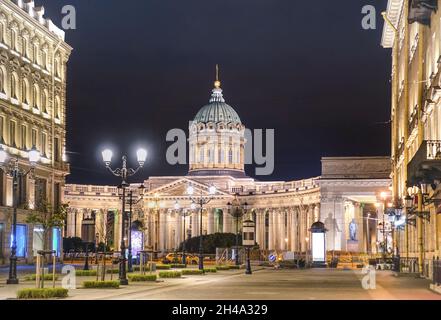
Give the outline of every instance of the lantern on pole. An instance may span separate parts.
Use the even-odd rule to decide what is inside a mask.
[[[252,273],[250,261],[250,252],[251,248],[255,246],[255,222],[251,220],[246,220],[243,224],[243,235],[242,239],[243,245],[246,249],[247,258],[246,259],[246,274],[251,275]]]
[[[326,267],[326,239],[325,235],[326,231],[325,225],[322,222],[318,221],[311,226],[310,230],[312,238],[312,263],[313,267],[321,268],[322,267]]]

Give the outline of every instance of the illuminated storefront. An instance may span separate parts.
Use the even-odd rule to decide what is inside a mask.
[[[16,242],[17,249],[16,252],[16,256],[19,258],[24,258],[26,257],[27,249],[27,225],[17,224],[16,229],[16,237],[17,235]],[[11,241],[10,243],[12,248],[13,239],[12,228],[11,231]]]

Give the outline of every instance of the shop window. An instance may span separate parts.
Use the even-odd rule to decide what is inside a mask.
[[[27,245],[27,226],[25,225],[18,224],[16,227],[16,245],[17,249],[16,251],[16,255],[18,258],[22,258],[26,257]],[[11,230],[11,238],[10,247],[12,247],[13,237],[12,228]]]
[[[44,250],[44,234],[42,226],[38,225],[34,227],[33,232],[33,256],[37,256],[38,251],[43,250]]]

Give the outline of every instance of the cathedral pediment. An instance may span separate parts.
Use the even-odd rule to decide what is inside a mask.
[[[203,183],[197,181],[189,178],[182,178],[174,181],[152,189],[146,193],[146,197],[153,197],[156,195],[163,197],[171,196],[172,197],[178,197],[187,196],[187,188],[191,185],[194,189],[194,196],[201,195],[206,196],[210,195],[209,191],[210,185]],[[216,196],[230,196],[229,194],[217,188]]]

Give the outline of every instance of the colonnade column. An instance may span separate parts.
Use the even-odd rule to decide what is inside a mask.
[[[167,222],[168,216],[167,212],[160,210],[160,212],[159,217],[160,215],[159,224],[159,228],[160,232],[159,237],[159,250],[164,251],[167,249],[167,245],[166,241],[167,237]]]
[[[192,213],[191,217],[192,221],[191,236],[193,237],[197,237],[199,234],[199,217],[200,211],[196,210]]]
[[[207,234],[213,234],[214,232],[214,217],[216,209],[214,208],[209,208],[207,209],[208,213],[207,230]]]

